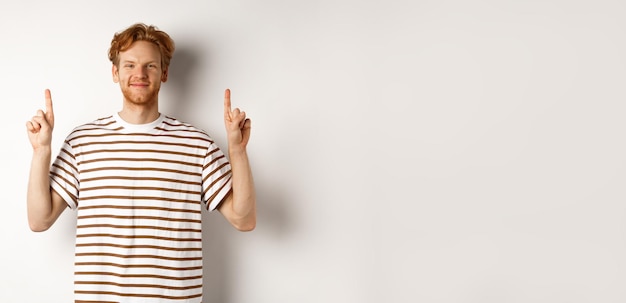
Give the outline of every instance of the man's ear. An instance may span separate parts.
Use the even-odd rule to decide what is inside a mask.
[[[168,72],[169,68],[165,68],[163,71],[161,78],[161,82],[166,82],[168,78]]]
[[[112,66],[112,76],[114,83],[118,83],[119,81],[119,72],[118,68],[114,63]]]

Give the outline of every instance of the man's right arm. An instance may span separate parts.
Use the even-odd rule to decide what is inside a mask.
[[[32,160],[28,186],[27,199],[27,208],[29,225],[32,231],[39,232],[47,230],[56,221],[67,205],[59,194],[50,188],[50,179],[49,174],[51,154],[50,148],[42,148],[33,152],[33,156]]]
[[[50,183],[51,145],[52,131],[54,127],[54,118],[51,95],[49,90],[45,90],[46,107],[46,111],[38,110],[36,115],[29,121],[26,124],[27,131],[30,142],[33,148],[33,155],[28,185],[27,200],[27,208],[29,225],[32,231],[45,231],[54,223],[66,207],[65,203],[60,195],[50,188]]]

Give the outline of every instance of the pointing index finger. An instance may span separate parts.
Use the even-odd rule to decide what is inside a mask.
[[[224,109],[225,117],[230,118],[231,109],[230,90],[231,89],[227,89],[225,90],[224,99]]]
[[[46,105],[45,103],[46,109],[46,113],[52,114],[53,112],[53,107],[52,102],[51,93],[49,89],[46,89],[45,91],[45,95]]]
[[[51,127],[54,127],[54,117],[51,93],[49,89],[45,90],[46,107],[45,118]]]

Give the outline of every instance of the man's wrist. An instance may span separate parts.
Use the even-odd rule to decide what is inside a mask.
[[[51,146],[40,146],[42,147],[34,148],[33,151],[33,156],[36,157],[49,156],[51,153]]]
[[[245,148],[235,148],[229,147],[229,149],[228,151],[230,156],[240,156],[248,154]]]

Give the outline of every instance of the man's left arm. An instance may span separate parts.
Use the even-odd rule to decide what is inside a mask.
[[[251,120],[247,118],[245,113],[237,108],[231,110],[230,90],[226,89],[224,99],[224,119],[228,140],[228,153],[231,165],[232,173],[232,189],[224,199],[218,209],[231,224],[237,229],[241,231],[252,231],[256,226],[256,195],[252,173],[246,148],[250,137],[251,125]]]

